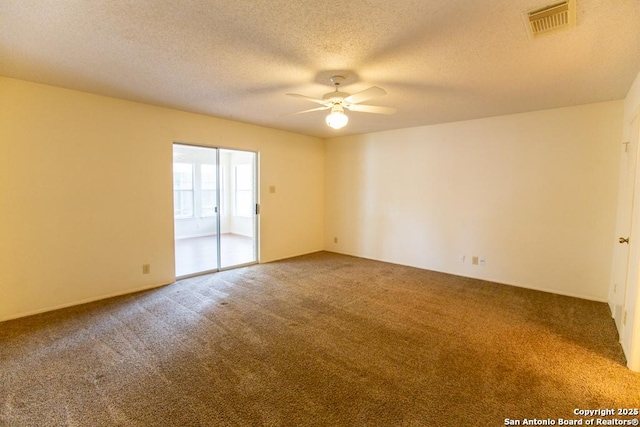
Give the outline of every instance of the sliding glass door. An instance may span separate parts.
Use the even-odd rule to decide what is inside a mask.
[[[174,144],[173,155],[174,224],[176,277],[183,277],[217,271],[224,269],[257,262],[257,154],[252,152],[179,144]]]

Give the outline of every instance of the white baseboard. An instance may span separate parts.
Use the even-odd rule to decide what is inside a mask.
[[[329,250],[325,249],[325,251],[377,261],[406,266],[414,268],[442,273],[451,275],[479,280],[510,286],[543,292],[571,297],[598,302],[607,302],[606,298],[598,298],[588,295],[584,295],[561,291],[555,289],[526,285],[513,282],[509,282],[488,277],[476,277],[448,271],[438,270],[415,265],[403,264],[396,262],[353,254],[345,252],[340,252],[333,250]]]
[[[172,282],[150,285],[126,290],[89,298],[53,306],[50,306],[25,312],[13,314],[5,317],[0,317],[0,322],[6,321],[38,314],[88,303],[99,301],[105,299],[116,297],[157,288],[168,285],[175,282],[171,281]]]

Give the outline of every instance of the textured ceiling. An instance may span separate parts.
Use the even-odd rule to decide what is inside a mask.
[[[533,40],[528,38],[521,13],[555,2],[551,0],[352,0],[347,2],[300,0],[117,1],[79,0],[60,1],[2,0],[0,7],[0,75],[153,104],[322,137],[378,131],[619,99],[623,99],[640,67],[640,0],[577,0],[577,26],[571,30]],[[389,93],[366,104],[396,107],[397,113],[391,116],[349,112],[349,126],[337,132],[324,124],[325,111],[282,117],[286,113],[317,107],[314,103],[284,95],[290,91],[318,98],[331,89],[328,79],[338,69],[348,78],[341,90],[354,93],[376,84]]]

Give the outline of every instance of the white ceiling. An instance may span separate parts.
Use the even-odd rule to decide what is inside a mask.
[[[571,30],[533,40],[528,38],[521,13],[550,4],[555,0],[356,0],[342,2],[310,0],[117,0],[70,0],[66,1],[2,0],[0,7],[0,75],[163,106],[322,137],[370,132],[590,103],[624,98],[640,68],[640,0],[577,0],[577,26]],[[286,113],[317,107],[314,103],[284,95],[289,92],[318,97],[331,90],[329,78],[337,69],[348,78],[341,90],[353,93],[374,85],[384,88],[388,95],[365,103],[398,108],[394,116],[349,112],[349,126],[337,132],[324,124],[325,111],[282,117]]]

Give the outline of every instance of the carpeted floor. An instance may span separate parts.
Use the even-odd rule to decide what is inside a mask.
[[[627,370],[607,304],[555,295],[394,265],[323,252],[274,263],[254,266],[186,280],[158,289],[26,318],[0,323],[0,426],[502,426],[509,419],[601,418],[572,415],[575,409],[640,408],[640,375]]]

